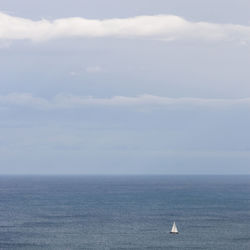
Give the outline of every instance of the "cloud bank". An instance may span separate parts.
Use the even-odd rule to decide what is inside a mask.
[[[118,19],[107,19],[103,20],[93,19],[87,19],[78,17],[57,19],[52,21],[44,19],[37,21],[13,16],[0,12],[0,39],[5,40],[21,40],[44,41],[53,39],[79,37],[88,38],[104,37],[127,38],[145,38],[165,40],[167,41],[188,39],[189,40],[216,41],[236,41],[244,44],[250,41],[250,26],[246,26],[233,24],[220,24],[204,22],[191,22],[181,17],[172,15],[138,16],[130,18]]]
[[[91,107],[95,106],[100,107],[160,107],[181,108],[196,107],[219,108],[224,108],[237,106],[246,107],[250,108],[250,98],[228,99],[217,99],[195,98],[173,98],[156,96],[147,94],[134,97],[119,96],[115,96],[110,98],[96,98],[91,96],[87,97],[80,96],[59,94],[51,99],[47,99],[39,97],[35,97],[31,94],[27,93],[13,93],[4,96],[0,96],[0,108],[13,107],[28,107],[45,110],[50,109],[57,109],[78,108]]]

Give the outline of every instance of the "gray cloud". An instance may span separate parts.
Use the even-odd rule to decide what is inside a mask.
[[[109,98],[97,98],[90,96],[85,97],[81,96],[59,94],[51,99],[47,99],[39,97],[35,97],[31,94],[27,93],[12,93],[5,96],[0,96],[0,103],[1,107],[12,106],[23,106],[36,108],[41,109],[54,109],[75,108],[79,108],[89,106],[97,106],[130,107],[128,106],[137,107],[145,106],[149,107],[152,106],[181,108],[192,107],[225,108],[223,107],[238,106],[245,106],[250,107],[250,98],[226,99],[191,98],[187,97],[181,98],[173,98],[150,95],[146,94],[134,97],[120,96],[116,96]]]

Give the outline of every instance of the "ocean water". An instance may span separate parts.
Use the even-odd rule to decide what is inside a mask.
[[[25,176],[21,177],[1,176],[0,181],[0,249],[61,249],[148,249],[209,249],[244,250],[250,249],[250,176],[237,176],[150,176],[93,176],[67,177],[63,176],[51,177]],[[169,234],[173,221],[175,221],[181,234],[175,235]]]

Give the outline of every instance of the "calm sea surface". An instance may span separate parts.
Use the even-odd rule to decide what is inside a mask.
[[[250,177],[232,177],[176,176],[152,177],[146,176],[128,177],[58,177],[13,177],[1,176],[0,181],[0,249],[54,249],[156,249],[207,249],[246,250],[250,249]],[[181,234],[177,235],[169,234],[173,221],[175,221]]]

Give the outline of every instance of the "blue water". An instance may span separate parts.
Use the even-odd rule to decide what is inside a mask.
[[[250,249],[250,177],[188,176],[157,176],[93,177],[13,177],[1,176],[0,181],[0,249],[121,249],[234,249]],[[174,219],[180,232],[180,235],[170,235],[170,231]]]

